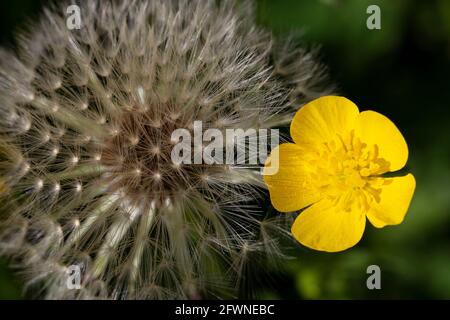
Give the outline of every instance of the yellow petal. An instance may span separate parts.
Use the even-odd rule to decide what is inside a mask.
[[[384,185],[381,187],[380,202],[373,202],[367,216],[372,225],[378,228],[381,228],[387,225],[393,225],[400,224],[403,220],[407,212],[414,193],[416,184],[414,176],[411,174],[401,177],[389,178],[384,178]]]
[[[291,124],[290,132],[294,142],[302,146],[318,144],[331,141],[335,138],[337,134],[343,134],[353,130],[359,114],[359,110],[355,104],[346,98],[337,96],[325,96],[312,101],[301,108],[295,115]]]
[[[324,199],[303,211],[296,219],[291,230],[295,238],[302,244],[312,249],[330,252],[336,252],[345,250],[353,246],[359,242],[364,232],[366,218],[364,214],[357,210],[344,211],[341,206],[337,206],[328,199]]]
[[[374,145],[378,146],[379,157],[383,158],[390,163],[389,167],[389,171],[396,171],[404,167],[408,158],[408,148],[405,140],[395,124],[386,117],[381,114],[374,111],[365,111],[360,114],[357,125],[356,134],[361,140],[369,146]]]
[[[268,187],[272,204],[279,212],[290,212],[298,210],[307,206],[319,200],[319,195],[311,189],[309,181],[309,175],[303,159],[304,153],[300,147],[295,144],[289,143],[279,145],[273,150],[266,163],[265,169],[270,165],[278,151],[279,159],[279,164],[278,173],[271,175],[264,175],[264,180]]]

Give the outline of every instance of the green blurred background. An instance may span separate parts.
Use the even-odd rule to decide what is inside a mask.
[[[281,299],[407,299],[450,299],[450,93],[450,0],[413,1],[395,0],[257,0],[259,24],[271,29],[280,40],[292,35],[306,46],[321,45],[321,60],[328,65],[331,78],[339,87],[339,92],[352,100],[362,109],[372,109],[384,114],[394,121],[403,133],[409,145],[410,155],[407,171],[414,173],[417,181],[417,189],[407,217],[401,225],[378,230],[368,225],[362,241],[355,247],[342,253],[332,254],[317,252],[298,246],[290,252],[292,257],[281,271],[269,270],[270,277],[259,278],[254,290],[258,297]],[[27,17],[36,18],[44,0],[10,0],[0,2],[0,43],[6,47],[13,43],[14,31],[27,23]],[[7,267],[6,262],[0,260],[0,299],[22,299],[21,281]],[[377,264],[381,269],[381,290],[368,290],[366,286],[367,266]],[[367,6],[377,4],[381,10],[381,30],[367,30]]]

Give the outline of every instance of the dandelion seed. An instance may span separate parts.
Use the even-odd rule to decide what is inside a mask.
[[[160,181],[162,177],[162,176],[159,172],[155,172],[157,173],[154,173],[153,178],[154,176],[155,181]]]
[[[133,147],[134,146],[138,145],[139,141],[139,138],[135,136],[133,136],[129,138],[130,143]]]
[[[160,153],[161,151],[159,146],[155,146],[151,148],[151,152],[155,155],[161,154]]]
[[[77,164],[79,160],[79,157],[75,156],[74,155],[71,159],[72,164]]]
[[[49,141],[50,139],[50,134],[46,133],[44,133],[42,137],[42,142],[45,143]]]
[[[59,183],[55,183],[53,189],[55,193],[58,193],[61,189],[61,187]]]
[[[22,131],[24,132],[28,132],[30,130],[31,126],[31,121],[27,119],[23,119],[21,127],[22,127]]]
[[[53,148],[51,152],[52,156],[56,157],[57,156],[59,152],[59,148],[55,147],[56,148]]]
[[[37,192],[38,191],[42,189],[44,184],[42,179],[37,179],[35,184],[35,188]]]
[[[80,226],[80,222],[79,219],[75,219],[74,218],[73,223],[74,228],[78,228]]]
[[[97,121],[98,124],[105,124],[106,122],[106,118],[103,116],[101,116]]]

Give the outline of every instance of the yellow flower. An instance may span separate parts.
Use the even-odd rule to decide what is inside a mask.
[[[305,208],[296,219],[291,230],[293,235],[301,244],[316,250],[335,252],[347,249],[358,243],[364,233],[366,218],[377,228],[401,223],[407,211],[415,189],[415,180],[412,174],[399,177],[382,177],[385,173],[399,170],[406,164],[408,157],[408,147],[402,135],[397,128],[388,118],[374,111],[359,112],[358,107],[345,97],[325,96],[310,102],[298,111],[291,124],[290,132],[294,142],[278,145],[279,159],[279,170],[275,175],[264,175],[265,182],[268,186],[272,204],[279,212],[291,212]],[[266,163],[266,168],[273,164],[274,150]]]

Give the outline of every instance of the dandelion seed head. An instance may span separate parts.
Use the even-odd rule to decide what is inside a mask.
[[[262,232],[261,221],[266,219],[254,203],[264,185],[258,171],[231,165],[200,166],[174,163],[170,157],[173,147],[172,132],[182,127],[192,132],[194,121],[202,121],[203,129],[276,127],[288,123],[297,107],[318,96],[329,93],[330,88],[322,86],[326,74],[310,52],[304,49],[277,45],[269,33],[256,26],[254,20],[254,5],[251,1],[161,0],[100,1],[74,1],[80,6],[83,28],[67,30],[65,3],[48,8],[30,32],[22,33],[16,53],[0,49],[0,171],[1,201],[5,204],[0,223],[0,253],[21,262],[18,267],[26,280],[26,288],[41,298],[100,299],[227,297],[235,295],[236,280],[245,278],[243,263],[248,261],[249,252],[261,252],[268,257],[278,255],[280,250],[269,232]],[[73,265],[82,265],[82,290],[67,289],[68,267]],[[267,220],[263,229],[278,230],[277,220]]]

